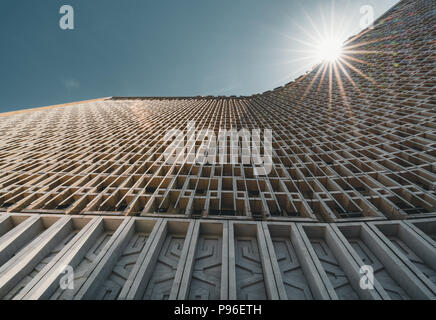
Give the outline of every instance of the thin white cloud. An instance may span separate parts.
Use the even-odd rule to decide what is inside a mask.
[[[80,82],[78,80],[71,78],[66,78],[68,79],[63,79],[63,83],[65,88],[69,90],[71,90],[76,89],[80,87]]]

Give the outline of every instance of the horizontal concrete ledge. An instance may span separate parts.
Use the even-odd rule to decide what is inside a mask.
[[[110,100],[221,100],[237,100],[250,99],[250,96],[188,96],[182,97],[184,96],[176,97],[157,97],[159,96],[151,97],[127,97],[115,96],[110,98]]]

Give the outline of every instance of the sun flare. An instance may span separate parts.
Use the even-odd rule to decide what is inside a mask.
[[[343,44],[341,40],[333,38],[329,38],[327,39],[321,40],[316,49],[317,60],[321,62],[336,62],[342,56]]]

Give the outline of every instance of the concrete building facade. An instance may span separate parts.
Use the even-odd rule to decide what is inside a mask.
[[[433,0],[403,1],[376,21],[375,26],[347,40],[343,63],[322,63],[295,81],[271,91],[246,97],[115,97],[0,115],[0,299],[320,299],[436,299],[436,114],[434,90],[435,82],[435,6]],[[256,164],[243,162],[244,145],[238,143],[236,161],[231,161],[231,142],[225,140],[226,150],[215,164],[187,160],[171,162],[166,158],[169,143],[165,138],[170,128],[185,134],[170,141],[182,143],[188,152],[208,145],[207,155],[212,149],[210,140],[198,133],[205,129],[218,138],[220,130],[271,130],[271,167],[267,174],[256,175]],[[369,290],[364,278],[368,265],[374,273],[374,280]],[[197,137],[191,145],[188,140],[190,123],[195,122]],[[73,284],[70,289],[66,278],[70,266],[73,271]],[[266,152],[264,136],[259,141],[259,155]]]

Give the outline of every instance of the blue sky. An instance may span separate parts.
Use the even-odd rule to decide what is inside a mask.
[[[321,16],[330,17],[331,1],[326,0],[113,0],[0,0],[0,112],[110,96],[183,96],[206,95],[247,95],[266,91],[289,82],[310,69],[313,62],[300,59],[306,55],[305,46],[299,39],[310,41],[306,32],[314,34],[305,12],[310,16],[316,27],[322,29]],[[334,5],[334,24],[348,36],[359,31],[360,6],[369,4],[373,7],[377,18],[399,0],[335,0]],[[75,29],[66,31],[59,28],[59,9],[64,4],[71,5],[75,11]],[[340,27],[341,20],[346,22]]]

